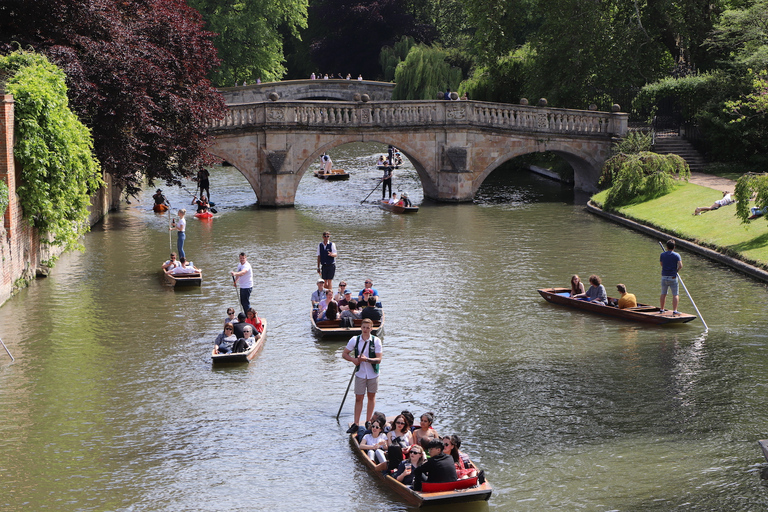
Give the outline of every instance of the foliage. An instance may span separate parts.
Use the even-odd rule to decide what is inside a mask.
[[[760,69],[768,69],[768,0],[758,0],[750,3],[743,8],[735,8],[724,11],[705,44],[714,58],[718,59],[721,66],[743,70],[747,68]]]
[[[646,85],[640,90],[633,103],[633,108],[643,117],[650,122],[656,114],[659,106],[662,102],[671,100],[674,104],[674,110],[679,113],[683,121],[692,121],[699,111],[709,104],[721,102],[736,91],[739,84],[734,82],[729,76],[720,71],[695,75],[691,75],[679,78],[668,77]]]
[[[9,191],[8,186],[4,180],[0,180],[0,217],[3,216],[9,204]]]
[[[216,34],[213,40],[222,64],[212,72],[211,76],[215,86],[230,86],[241,82],[254,83],[259,78],[266,82],[280,80],[285,74],[286,70],[283,64],[283,31],[299,38],[299,28],[306,28],[308,0],[189,0],[189,5],[199,11],[206,22],[206,29]]]
[[[764,69],[758,73],[754,73],[751,69],[747,72],[752,79],[752,92],[741,99],[728,101],[725,102],[725,111],[737,117],[730,122],[741,122],[758,115],[763,116],[768,110],[768,72]]]
[[[535,0],[487,0],[481,1],[461,0],[467,17],[468,32],[472,35],[469,43],[479,65],[483,67],[493,66],[499,59],[511,54],[519,47],[525,44],[536,32],[544,21],[539,8],[540,3]]]
[[[428,41],[433,34],[430,30],[425,31],[417,25],[412,15],[407,13],[404,0],[315,0],[309,5],[310,27],[308,36],[311,40],[310,51],[313,60],[323,74],[351,74],[356,77],[359,73],[366,79],[375,79],[381,76],[379,64],[379,55],[382,47],[393,44],[403,36],[411,36],[418,42]]]
[[[643,132],[634,130],[627,133],[627,135],[612,146],[612,154],[614,155],[622,153],[628,154],[632,154],[651,151],[653,139],[651,132]]]
[[[394,78],[397,65],[401,62],[405,60],[411,48],[415,43],[414,39],[408,36],[404,36],[391,47],[387,45],[381,49],[379,60],[383,71],[384,81],[391,82]]]
[[[25,215],[44,235],[49,235],[51,243],[69,248],[79,246],[79,238],[88,228],[87,220],[91,194],[102,185],[99,165],[92,155],[93,146],[90,132],[68,107],[67,92],[64,73],[41,55],[25,52],[15,52],[0,59],[0,69],[13,73],[6,86],[9,93],[13,94],[15,102],[16,136],[14,155],[21,168],[21,178],[16,190]]]
[[[754,195],[754,207],[761,209],[768,208],[768,174],[764,173],[749,173],[740,177],[737,181],[733,196],[736,201],[736,216],[740,219],[742,223],[747,223],[751,222],[750,202]],[[760,219],[768,219],[768,215],[763,215]]]
[[[447,48],[461,48],[470,40],[471,34],[467,19],[463,0],[405,0],[404,7],[407,12],[413,16],[421,33],[428,35],[434,32],[431,36],[422,39],[436,42]]]
[[[606,208],[611,209],[646,200],[659,197],[668,193],[672,190],[679,179],[687,180],[690,175],[689,167],[679,155],[661,155],[649,152],[641,152],[634,154],[620,153],[606,161],[600,181],[601,187],[611,187],[605,201]]]
[[[92,130],[95,152],[104,170],[112,175],[117,184],[127,185],[130,192],[138,191],[144,177],[179,183],[181,178],[192,174],[209,160],[205,149],[209,143],[206,122],[223,114],[223,100],[205,76],[210,68],[218,64],[210,33],[202,31],[203,19],[182,0],[102,0],[98,2],[83,2],[79,0],[5,0],[0,18],[0,49],[9,50],[18,45],[32,48],[46,56],[66,72],[70,104],[83,122]]]
[[[409,52],[405,60],[398,65],[395,74],[396,85],[393,91],[393,99],[403,100],[424,99],[434,99],[439,91],[443,91],[447,87],[452,90],[456,89],[462,78],[460,69],[452,67],[446,60],[447,54],[443,49],[424,45],[415,45]]]
[[[524,77],[526,73],[526,64],[530,63],[533,59],[530,53],[530,47],[526,45],[486,66],[479,66],[474,69],[470,77],[462,83],[460,91],[468,93],[469,98],[477,100],[510,103],[517,103],[524,94]]]

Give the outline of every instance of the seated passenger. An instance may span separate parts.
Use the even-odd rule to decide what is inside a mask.
[[[344,318],[361,319],[361,313],[358,307],[358,302],[354,299],[349,299],[348,306],[347,308],[340,312],[340,318]]]
[[[700,215],[702,212],[707,211],[716,210],[723,206],[734,204],[736,201],[733,199],[728,191],[724,191],[722,199],[716,200],[712,206],[706,207],[697,207],[693,215]]]
[[[327,307],[324,311],[318,318],[319,321],[326,320],[338,320],[338,304],[334,301],[329,302]]]
[[[403,192],[401,201],[402,205],[401,206],[407,207],[411,207],[412,203],[409,198],[408,194],[405,192]]]
[[[343,295],[340,299],[336,300],[340,311],[344,311],[349,309],[349,303],[351,299],[351,290],[345,290]]]
[[[618,308],[623,309],[628,308],[637,307],[637,303],[635,295],[627,292],[625,284],[618,284],[617,289],[621,295],[619,299],[617,304]]]
[[[417,445],[413,445],[409,450],[407,454],[407,458],[401,462],[393,476],[400,482],[406,485],[412,485],[413,479],[413,469],[414,469],[424,464],[426,460],[423,449]]]
[[[591,285],[586,293],[574,295],[574,298],[585,299],[590,302],[598,303],[603,305],[607,305],[607,293],[598,275],[590,275],[589,281]]]
[[[571,279],[571,287],[570,296],[575,297],[576,295],[580,295],[585,293],[585,288],[578,275],[573,275]]]
[[[196,205],[196,213],[202,213],[207,212],[209,208],[209,204],[205,195],[203,194],[199,199],[195,195],[191,204]]]
[[[380,300],[378,292],[372,285],[372,281],[369,279],[365,279],[365,288],[359,292],[358,297],[358,302],[365,300],[364,294],[367,289],[372,293],[372,295],[376,297],[377,302]]]
[[[413,431],[413,444],[421,445],[424,448],[426,448],[426,443],[431,440],[438,440],[439,436],[435,429],[432,426],[434,419],[434,413],[428,412],[421,415],[420,420],[420,427]]]
[[[383,430],[380,419],[374,419],[371,423],[371,433],[364,435],[361,442],[360,447],[362,450],[366,451],[370,459],[375,462],[382,463],[387,463],[385,451],[388,447],[387,437]]]
[[[452,435],[450,436],[444,436],[442,440],[444,448],[443,453],[451,456],[456,467],[457,475],[458,479],[463,479],[470,478],[477,476],[477,472],[467,455],[459,451],[461,440],[457,435]]]
[[[238,338],[242,338],[244,335],[244,328],[247,324],[246,319],[246,315],[242,312],[237,314],[237,322],[233,322],[234,331],[234,335]]]
[[[243,337],[239,338],[233,345],[232,350],[233,353],[240,353],[245,352],[256,342],[256,338],[254,337],[253,330],[254,329],[252,325],[248,324],[243,327]]]
[[[325,281],[320,277],[317,281],[317,290],[312,293],[311,298],[312,306],[315,307],[324,299],[325,295],[324,285]]]
[[[380,322],[383,316],[381,308],[376,307],[376,298],[372,296],[369,296],[367,306],[362,310],[361,315],[362,319],[368,318],[375,322]]]
[[[169,260],[166,260],[162,266],[163,270],[167,272],[168,271],[180,266],[180,264],[178,260],[175,252],[171,252]]]
[[[443,443],[438,439],[433,439],[427,442],[427,451],[430,457],[427,462],[412,471],[413,479],[413,488],[417,491],[421,491],[425,475],[430,483],[438,483],[453,482],[457,480],[456,468],[451,457],[443,452]]]
[[[249,308],[246,313],[246,317],[245,322],[249,324],[255,328],[255,332],[259,334],[263,333],[263,326],[258,314],[254,308]],[[245,325],[244,328],[245,331]]]
[[[233,334],[234,329],[232,323],[227,323],[224,327],[224,331],[218,335],[214,343],[214,354],[224,353],[222,354],[230,353],[234,344],[238,338]]]
[[[178,275],[199,273],[201,270],[193,266],[188,266],[185,258],[183,256],[179,261],[180,265],[170,270],[169,273],[174,275]]]
[[[378,160],[376,164],[378,166],[384,166],[385,164],[385,160],[383,155],[380,155]]]
[[[344,299],[344,294],[348,291],[346,288],[347,284],[343,280],[339,282],[339,288],[333,298],[336,302],[338,302]]]
[[[228,308],[227,311],[227,316],[224,320],[225,323],[231,323],[233,324],[238,321],[235,315],[235,311],[234,308]]]
[[[328,289],[324,289],[325,298],[320,301],[316,310],[316,319],[320,320],[319,319],[324,316],[325,309],[327,308],[329,303],[333,301],[333,291]]]
[[[391,197],[388,202],[391,205],[397,204],[398,202],[397,193],[392,193]]]

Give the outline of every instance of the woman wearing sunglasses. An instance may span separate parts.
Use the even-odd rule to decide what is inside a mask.
[[[224,331],[218,335],[214,343],[214,354],[222,353],[223,354],[230,353],[234,344],[238,338],[234,334],[234,329],[232,323],[227,322],[224,327]]]
[[[378,463],[387,463],[386,452],[389,445],[387,437],[383,430],[380,420],[374,420],[370,425],[371,433],[364,436],[360,444],[360,449],[367,452],[370,459]]]
[[[394,476],[397,480],[405,485],[411,485],[413,481],[413,476],[412,471],[426,462],[423,450],[420,446],[414,444],[409,451],[406,459],[401,462]]]

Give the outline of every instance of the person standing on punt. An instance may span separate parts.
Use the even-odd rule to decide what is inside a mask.
[[[186,222],[185,218],[186,210],[181,208],[178,212],[179,217],[178,221],[174,219],[172,225],[169,230],[178,230],[177,245],[177,249],[178,255],[181,259],[185,258],[184,245],[186,236],[185,233]]]
[[[373,323],[370,319],[363,319],[361,327],[361,335],[352,337],[347,344],[342,354],[342,358],[351,362],[357,366],[357,371],[355,375],[355,388],[354,423],[347,432],[352,433],[357,432],[362,410],[363,401],[367,392],[367,406],[366,419],[370,420],[374,414],[376,393],[378,389],[379,369],[383,354],[382,343],[379,338],[371,334]]]
[[[332,282],[336,271],[335,259],[337,256],[336,244],[330,241],[330,233],[326,231],[322,233],[323,241],[319,244],[317,252],[317,269],[324,281],[324,288],[328,290],[333,290]]]
[[[660,306],[660,313],[664,313],[667,292],[670,287],[673,295],[673,315],[680,314],[677,310],[679,301],[679,285],[677,275],[682,266],[681,256],[675,251],[675,240],[671,239],[666,242],[667,251],[661,253],[660,258],[660,264],[662,268]]]
[[[241,307],[243,311],[248,311],[250,308],[250,296],[252,291],[253,283],[252,268],[246,257],[246,253],[242,252],[239,255],[239,264],[236,271],[232,271],[231,275],[235,278],[233,283],[235,287],[239,287]]]

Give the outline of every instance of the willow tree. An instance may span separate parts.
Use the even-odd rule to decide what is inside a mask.
[[[768,211],[768,174],[764,173],[748,173],[741,176],[737,181],[734,192],[734,198],[736,201],[736,216],[744,223],[749,223],[754,218],[749,204],[754,195],[754,207],[765,212]],[[762,217],[768,220],[768,215],[763,214]]]
[[[619,153],[606,161],[600,181],[600,186],[605,187],[611,186],[605,201],[606,208],[611,209],[660,197],[672,191],[679,179],[687,180],[690,176],[689,167],[679,155],[662,155],[650,152],[640,152],[635,154]]]
[[[20,165],[20,179],[16,188],[25,218],[45,236],[52,245],[82,248],[78,238],[89,229],[87,222],[91,194],[103,184],[99,164],[93,155],[93,141],[90,132],[69,108],[65,74],[43,56],[29,52],[18,51],[0,58],[0,70],[9,75],[5,88],[15,99],[16,139],[13,155]]]
[[[396,85],[393,91],[393,100],[434,99],[439,91],[443,91],[446,87],[456,91],[462,79],[461,69],[451,66],[446,60],[448,53],[437,47],[422,45],[416,45],[411,48],[405,60],[398,65],[395,71],[395,77]]]

